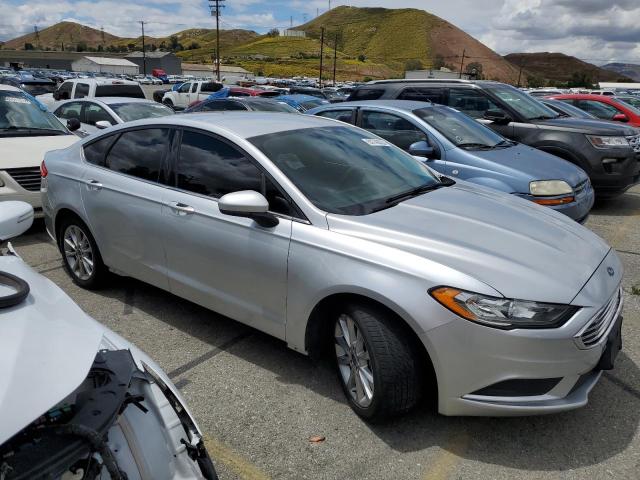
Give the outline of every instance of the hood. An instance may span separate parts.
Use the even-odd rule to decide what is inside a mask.
[[[2,370],[0,377],[0,410],[2,417],[0,424],[0,445],[74,391],[84,380],[95,357],[105,331],[104,327],[88,316],[55,284],[26,265],[18,256],[0,256],[0,270],[20,277],[30,285],[30,293],[24,302],[13,307],[0,309],[0,363]]]
[[[563,130],[570,130],[581,133],[597,135],[626,136],[634,135],[638,132],[633,127],[614,122],[605,121],[594,119],[584,119],[572,117],[560,117],[555,119],[531,121],[542,128],[551,128],[556,127]]]
[[[44,158],[46,152],[53,150],[62,149],[67,147],[78,141],[78,136],[71,134],[67,135],[6,137],[0,138],[0,169],[11,168],[39,167]]]
[[[569,304],[588,280],[609,250],[608,245],[596,235],[564,215],[511,195],[463,182],[450,187],[444,187],[403,202],[391,208],[363,216],[326,215],[330,230],[400,249],[442,264],[483,282],[509,298]],[[427,279],[437,283],[441,281],[437,276],[426,271]]]
[[[587,174],[581,169],[568,161],[534,148],[521,144],[510,147],[490,150],[467,151],[475,156],[492,163],[491,170],[506,176],[507,180],[526,177],[527,190],[517,193],[528,193],[528,182],[535,180],[565,180],[573,187],[588,178]]]

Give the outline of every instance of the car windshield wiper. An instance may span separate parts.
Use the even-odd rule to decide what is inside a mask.
[[[447,183],[442,182],[440,183],[434,183],[424,184],[399,194],[390,197],[385,200],[385,203],[388,204],[394,203],[406,199],[434,190],[443,186],[447,186]]]
[[[481,143],[473,143],[469,142],[471,143],[466,143],[458,144],[457,147],[465,149],[491,149],[495,147],[493,146]]]
[[[530,118],[528,119],[531,120],[546,120],[559,118],[559,115],[553,116],[541,115],[541,116]]]
[[[8,127],[0,128],[0,134],[5,132],[10,133],[16,132],[21,133],[31,133],[35,134],[52,133],[59,135],[64,135],[67,133],[58,129],[50,128],[46,128],[20,127],[12,125]]]

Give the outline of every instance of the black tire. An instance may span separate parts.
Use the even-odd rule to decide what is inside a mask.
[[[346,315],[350,317],[364,337],[364,343],[368,352],[373,380],[373,395],[369,405],[363,406],[355,400],[351,389],[347,384],[341,372],[336,348],[332,348],[339,380],[352,409],[361,417],[371,420],[380,420],[407,412],[419,402],[421,396],[423,380],[420,375],[420,358],[412,340],[406,332],[398,323],[398,319],[383,309],[363,304],[349,304],[342,308],[335,318],[331,331],[334,343],[340,319]],[[344,357],[341,365],[345,366]]]
[[[88,227],[79,218],[71,217],[63,220],[59,228],[58,245],[62,258],[64,269],[71,278],[74,283],[83,288],[91,290],[100,288],[106,280],[109,274],[107,267],[103,263],[102,258],[96,243]],[[78,273],[73,270],[68,257],[65,251],[65,237],[72,228],[79,229],[86,238],[91,248],[91,258],[93,265],[93,269],[90,275],[86,278],[81,278]]]

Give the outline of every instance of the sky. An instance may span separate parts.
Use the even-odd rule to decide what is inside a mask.
[[[224,0],[221,28],[247,28],[263,33],[274,27],[282,28],[303,23],[326,11],[331,6],[343,5],[396,8],[420,8],[443,18],[469,33],[499,53],[553,51],[575,56],[595,64],[619,61],[640,64],[640,0],[351,0],[346,2],[323,0]],[[208,0],[138,0],[134,3],[115,0],[59,0],[53,2],[49,0],[0,0],[0,41],[34,31],[34,25],[41,29],[62,20],[76,21],[121,36],[139,36],[140,20],[147,22],[145,29],[148,35],[161,36],[188,28],[199,27],[211,28],[216,24],[209,14]]]

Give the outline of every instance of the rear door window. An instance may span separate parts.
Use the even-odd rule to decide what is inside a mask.
[[[55,111],[55,115],[60,118],[66,119],[70,119],[74,118],[81,121],[81,117],[82,103],[78,102],[71,102],[65,104],[61,106]]]
[[[161,181],[160,176],[163,160],[169,144],[170,129],[150,128],[124,132],[111,148],[106,157],[106,167],[114,171],[122,173],[153,182]]]
[[[499,109],[499,107],[480,91],[478,90],[467,88],[450,88],[449,93],[448,106],[456,109],[474,118],[482,118],[487,110],[494,109]]]
[[[349,100],[375,100],[380,98],[384,95],[385,89],[364,88],[360,88],[351,94]]]
[[[362,114],[361,127],[383,138],[406,151],[408,151],[411,144],[420,141],[428,141],[427,135],[420,129],[412,123],[405,119],[396,115],[382,112],[367,110],[363,110]]]
[[[397,98],[402,100],[425,101],[430,101],[434,103],[443,104],[445,103],[445,99],[444,94],[445,90],[444,88],[422,87],[408,87],[403,89]]]
[[[338,110],[328,110],[320,112],[317,115],[322,117],[329,118],[341,121],[347,123],[354,124],[353,113],[355,109],[340,109]]]

